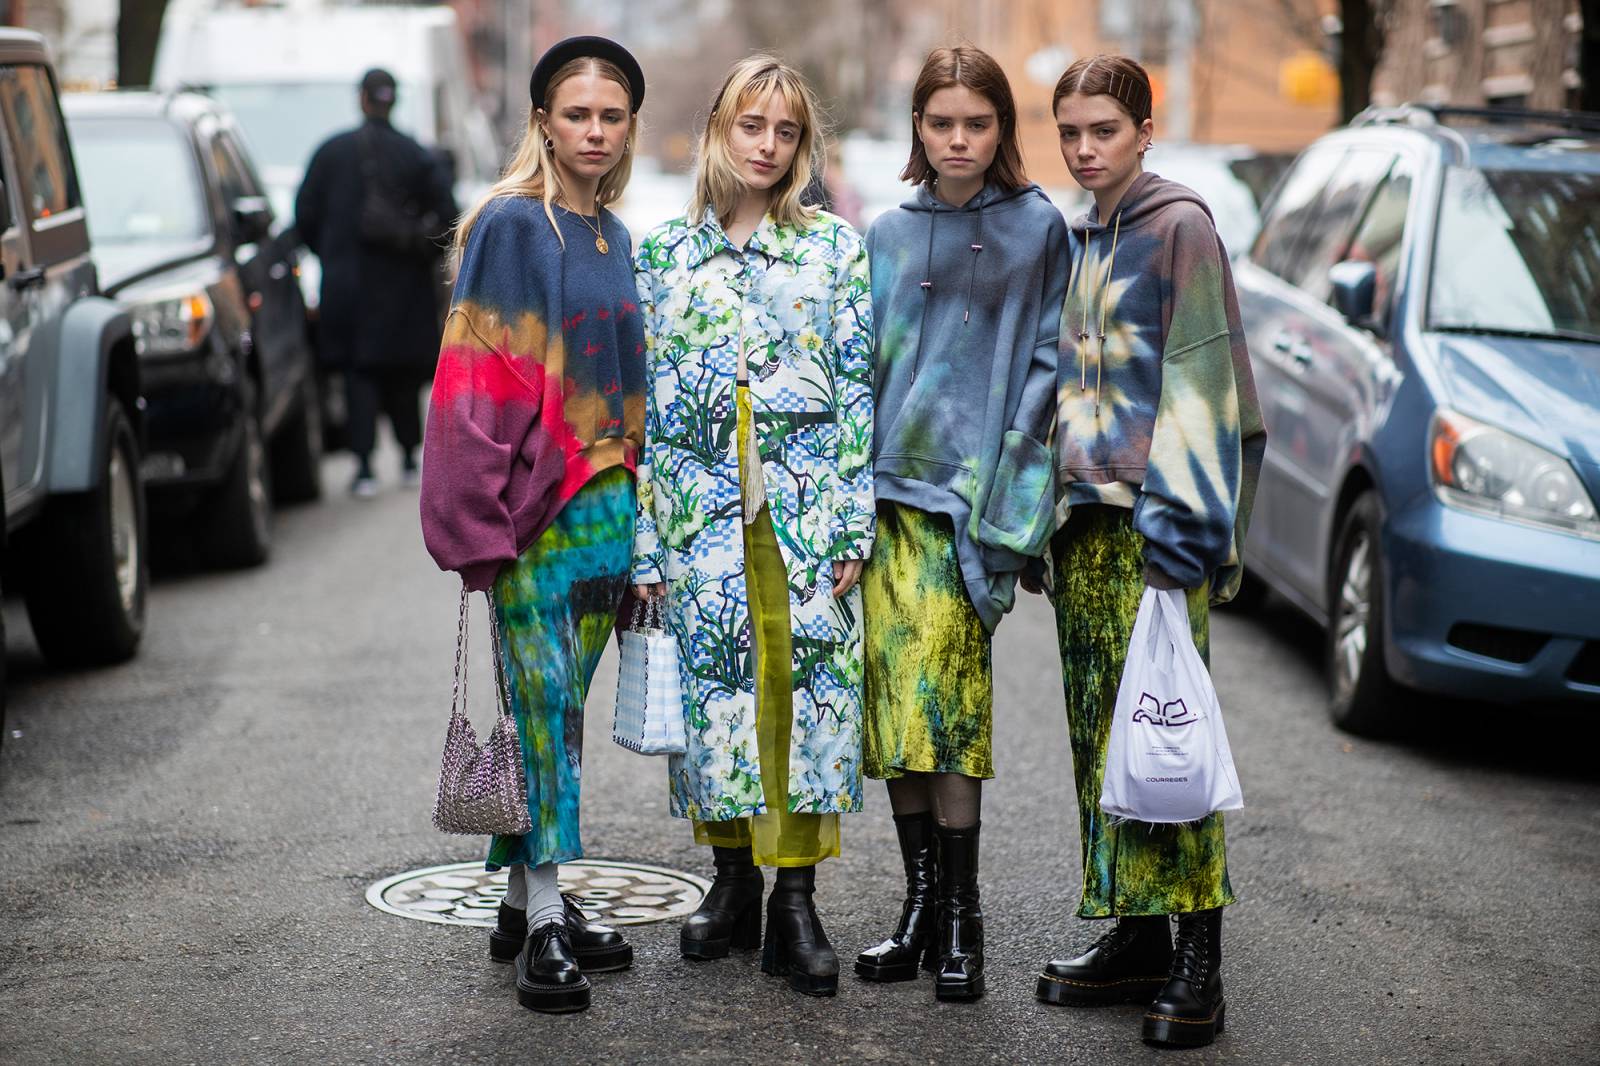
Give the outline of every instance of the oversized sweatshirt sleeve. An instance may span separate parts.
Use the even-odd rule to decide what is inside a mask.
[[[517,449],[538,419],[541,378],[531,380],[512,363],[531,308],[507,307],[506,293],[522,293],[531,302],[540,290],[533,265],[536,256],[517,215],[492,202],[480,215],[473,228],[455,285],[430,399],[420,495],[422,525],[426,547],[441,568],[459,572],[470,590],[490,588],[501,567],[517,558],[516,534],[504,495]]]
[[[830,559],[866,559],[871,555],[876,517],[872,460],[874,429],[873,351],[874,345],[869,262],[865,242],[854,230],[841,224],[841,248],[846,252],[834,282],[832,321],[837,420],[838,474],[830,533]]]
[[[1166,328],[1162,359],[1162,384],[1142,492],[1134,510],[1134,526],[1146,539],[1146,578],[1157,587],[1196,588],[1211,577],[1214,594],[1225,598],[1237,589],[1239,550],[1246,529],[1265,438],[1231,276],[1224,250],[1207,216],[1196,206],[1180,219],[1169,240],[1170,267],[1164,280],[1163,307]]]
[[[636,469],[636,519],[631,580],[637,584],[654,584],[664,580],[665,558],[659,539],[655,504],[653,447],[660,430],[660,413],[657,398],[658,351],[662,334],[659,313],[658,285],[652,263],[659,252],[659,242],[651,236],[642,242],[635,257],[635,275],[646,347],[644,441],[639,453]]]
[[[1036,327],[1020,343],[1028,345],[1026,365],[1022,369],[1020,401],[1002,436],[999,459],[978,527],[978,541],[984,552],[986,569],[993,573],[1019,569],[1026,558],[1041,556],[1055,527],[1055,460],[1053,447],[1056,412],[1058,345],[1061,315],[1070,273],[1066,222],[1052,206],[1044,247],[1041,300]]]

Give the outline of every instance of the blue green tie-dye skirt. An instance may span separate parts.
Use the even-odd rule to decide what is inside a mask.
[[[633,475],[621,466],[597,473],[563,508],[552,525],[495,580],[493,597],[503,636],[503,659],[512,707],[519,729],[528,786],[527,798],[533,829],[528,835],[492,837],[486,862],[488,870],[519,863],[530,865],[571,860],[583,856],[579,819],[583,710],[591,679],[614,627],[618,605],[628,583],[634,531],[635,493]]]

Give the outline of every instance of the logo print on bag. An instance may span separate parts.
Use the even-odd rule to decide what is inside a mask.
[[[1134,712],[1131,720],[1136,723],[1142,721],[1161,726],[1175,726],[1188,724],[1198,720],[1199,716],[1191,713],[1181,698],[1164,704],[1156,697],[1146,692],[1141,694],[1138,707]]]

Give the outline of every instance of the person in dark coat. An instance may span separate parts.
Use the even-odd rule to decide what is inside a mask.
[[[416,450],[421,441],[420,386],[431,372],[440,344],[436,272],[456,210],[447,171],[427,150],[389,123],[397,92],[395,79],[386,70],[372,69],[360,80],[361,127],[331,137],[314,152],[296,199],[297,229],[307,247],[321,258],[319,356],[327,367],[345,374],[349,446],[359,462],[351,493],[366,498],[378,491],[371,464],[379,410],[386,414],[404,455],[404,478],[409,485],[417,479]]]

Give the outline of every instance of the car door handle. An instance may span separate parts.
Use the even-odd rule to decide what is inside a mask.
[[[1276,352],[1288,356],[1299,371],[1309,367],[1313,357],[1309,346],[1303,338],[1287,331],[1278,335],[1273,342],[1273,347]]]
[[[20,290],[41,284],[46,280],[46,270],[42,267],[31,267],[16,272],[9,277],[8,282],[13,289]]]

